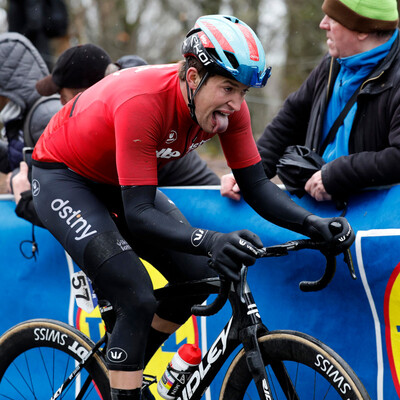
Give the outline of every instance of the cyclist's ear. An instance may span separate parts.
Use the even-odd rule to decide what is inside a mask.
[[[194,67],[189,67],[186,73],[186,79],[190,89],[195,90],[199,84],[201,80],[201,78],[196,68]]]

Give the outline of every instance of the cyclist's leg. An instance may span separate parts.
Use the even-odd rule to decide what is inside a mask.
[[[206,296],[192,296],[187,298],[177,298],[164,299],[158,303],[157,309],[154,316],[148,339],[145,356],[145,365],[149,362],[151,358],[160,346],[168,339],[169,335],[177,330],[191,315],[191,307],[195,304],[201,304],[206,298]],[[202,257],[168,251],[165,252],[158,248],[156,252],[156,256],[143,257],[159,270],[170,283],[194,280],[215,276],[214,270],[209,271],[205,257]]]
[[[107,357],[111,386],[126,389],[134,389],[140,386],[144,354],[143,343],[145,343],[156,305],[149,276],[140,260],[123,238],[110,216],[107,208],[101,200],[93,194],[92,183],[67,169],[47,170],[35,168],[34,177],[38,182],[40,189],[34,199],[36,208],[41,219],[52,234],[56,237],[71,256],[92,280],[96,291],[103,297],[110,301],[116,312],[116,322],[110,338]],[[127,375],[135,377],[126,381]]]
[[[150,245],[137,238],[134,241],[133,247],[137,247],[137,253],[161,272],[169,283],[182,282],[201,279],[216,276],[216,272],[208,267],[207,257],[191,255],[179,252],[160,246],[156,248],[154,242]],[[165,299],[159,302],[150,331],[146,350],[145,363],[149,361],[151,357],[159,347],[168,337],[172,333],[188,319],[191,315],[191,309],[192,305],[201,303],[205,300],[206,296],[192,296],[189,298],[181,299],[177,298]],[[158,191],[155,202],[155,207],[162,212],[168,214],[177,220],[185,224],[190,224],[173,202],[162,192]]]

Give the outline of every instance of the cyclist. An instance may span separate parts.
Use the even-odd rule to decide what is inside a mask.
[[[309,236],[326,239],[339,252],[351,245],[354,238],[351,228],[345,219],[324,219],[316,216],[297,205],[282,191],[266,178],[252,134],[248,109],[244,99],[249,87],[264,87],[269,76],[269,69],[265,69],[265,54],[258,37],[245,23],[233,17],[216,15],[200,17],[182,44],[183,61],[177,64],[146,66],[119,71],[107,77],[78,96],[53,117],[34,150],[33,191],[35,206],[42,221],[90,278],[99,297],[109,300],[116,312],[116,321],[109,340],[107,355],[112,399],[139,399],[143,367],[161,343],[189,317],[191,305],[202,299],[194,298],[191,304],[170,299],[156,305],[150,279],[139,258],[146,258],[171,282],[202,278],[219,274],[238,281],[240,264],[252,265],[262,243],[257,235],[247,230],[225,233],[192,227],[171,201],[157,189],[157,170],[194,149],[215,135],[219,136],[227,161],[239,183],[245,199],[263,217],[281,226]],[[340,233],[332,234],[328,225],[336,220],[341,223]]]

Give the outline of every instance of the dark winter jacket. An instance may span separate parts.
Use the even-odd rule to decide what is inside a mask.
[[[38,52],[29,40],[20,34],[12,32],[0,34],[0,96],[4,96],[20,107],[21,111],[19,115],[13,120],[5,121],[5,131],[8,143],[1,147],[3,150],[0,155],[1,172],[7,173],[17,167],[22,159],[22,148],[25,144],[22,139],[24,134],[32,136],[36,141],[51,118],[61,107],[59,99],[55,98],[50,101],[46,101],[36,108],[29,125],[30,131],[23,134],[24,120],[35,103],[40,97],[35,87],[36,82],[49,74],[47,66]]]
[[[322,180],[327,192],[338,198],[357,192],[363,188],[400,183],[400,45],[398,37],[389,53],[377,66],[374,72],[363,84],[357,98],[357,109],[349,141],[349,155],[340,157],[322,167]],[[288,97],[279,113],[266,128],[258,144],[267,176],[271,178],[276,174],[276,164],[287,146],[294,144],[304,144],[321,154],[322,145],[320,138],[322,134],[323,118],[340,66],[335,60],[327,55],[312,72],[299,89]]]

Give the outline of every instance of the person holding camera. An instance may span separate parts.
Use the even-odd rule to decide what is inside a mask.
[[[257,143],[266,175],[271,179],[277,172],[277,167],[288,146],[303,145],[323,157],[325,164],[304,183],[303,189],[317,201],[324,201],[333,199],[344,200],[349,196],[369,187],[392,185],[400,182],[399,164],[400,160],[400,90],[400,44],[398,26],[397,0],[382,0],[372,3],[366,0],[325,0],[321,8],[325,14],[320,23],[320,28],[326,32],[328,53],[296,92],[289,95],[278,114],[267,127]],[[231,174],[221,178],[221,194],[236,200],[240,198],[239,190]]]

